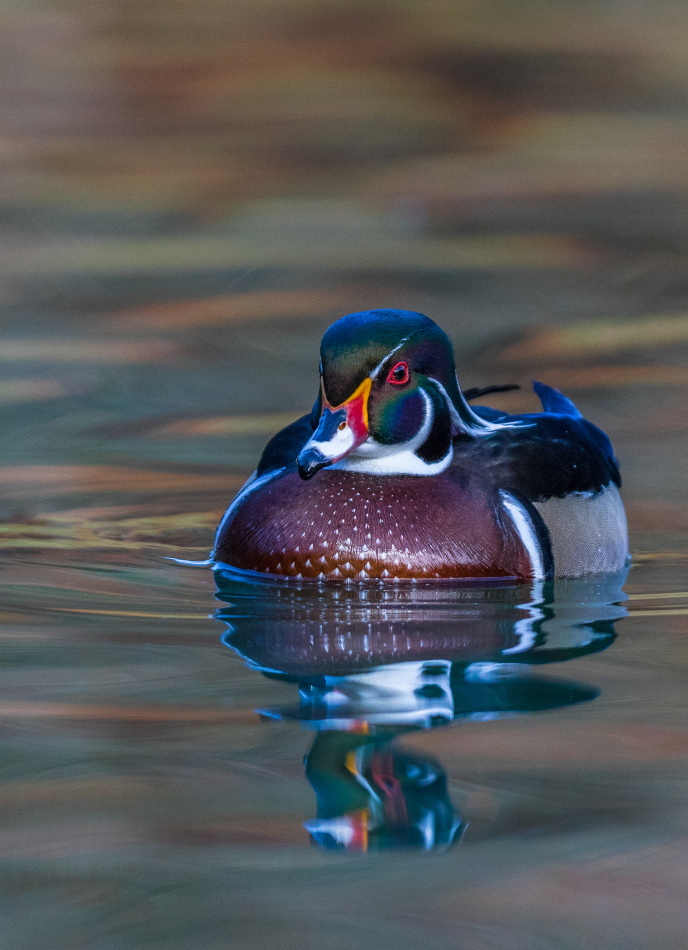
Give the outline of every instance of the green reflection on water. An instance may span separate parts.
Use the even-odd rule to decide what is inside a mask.
[[[216,615],[230,626],[222,641],[267,677],[297,684],[301,703],[295,707],[271,707],[261,712],[271,719],[299,721],[317,733],[306,759],[306,775],[317,795],[317,817],[305,823],[312,839],[324,848],[362,851],[399,847],[428,849],[448,846],[467,828],[453,808],[441,764],[397,749],[393,740],[399,735],[460,720],[476,722],[568,706],[596,698],[596,688],[531,674],[529,667],[572,659],[605,649],[615,640],[614,621],[624,616],[622,585],[627,573],[517,587],[427,584],[351,586],[333,590],[313,584],[284,583],[262,584],[232,572],[216,571],[220,599],[229,604]]]

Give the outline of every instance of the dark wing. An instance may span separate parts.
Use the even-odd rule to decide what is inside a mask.
[[[505,428],[480,441],[481,463],[487,467],[499,487],[518,491],[531,501],[543,501],[551,497],[563,497],[573,492],[598,491],[610,483],[619,486],[621,482],[618,467],[610,441],[606,434],[583,417],[573,403],[556,389],[536,382],[533,386],[543,405],[543,413],[510,415],[485,407],[473,407],[476,413],[491,422],[521,422],[524,426]]]
[[[259,476],[271,471],[279,469],[295,462],[296,458],[304,445],[312,436],[314,430],[311,413],[300,418],[283,429],[270,439],[264,450],[255,473]]]

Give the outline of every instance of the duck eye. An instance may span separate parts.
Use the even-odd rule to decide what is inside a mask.
[[[391,369],[388,375],[387,382],[397,385],[403,385],[409,381],[409,368],[408,363],[404,361],[400,361]]]
[[[347,423],[344,421],[338,425],[338,430],[343,430],[347,427]]]

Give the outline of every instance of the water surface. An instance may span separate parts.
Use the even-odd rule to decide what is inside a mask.
[[[255,950],[259,947],[318,950],[685,950],[688,931],[688,544],[688,313],[687,21],[685,4],[495,3],[254,2],[86,5],[19,1],[3,8],[0,83],[0,432],[0,883],[2,950]],[[532,587],[260,588],[226,577],[217,598],[213,574],[168,560],[206,558],[218,520],[271,434],[311,406],[317,390],[317,346],[326,325],[344,313],[379,305],[427,312],[453,337],[462,385],[522,384],[492,403],[513,413],[535,410],[531,378],[562,388],[612,439],[621,463],[634,559],[627,577]]]

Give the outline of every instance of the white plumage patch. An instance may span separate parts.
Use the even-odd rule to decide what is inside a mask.
[[[495,423],[484,419],[475,413],[467,402],[463,399],[463,418],[459,413],[442,383],[433,377],[431,377],[432,382],[443,396],[447,405],[453,424],[457,431],[476,437],[488,435],[500,430],[512,428],[529,428],[532,424],[517,420]],[[457,377],[457,384],[460,392],[460,385]]]
[[[414,437],[404,443],[385,445],[370,437],[353,451],[331,467],[337,469],[361,473],[383,475],[401,474],[418,475],[435,475],[444,471],[451,463],[453,456],[453,448],[450,444],[449,452],[444,458],[434,463],[427,463],[416,454],[416,450],[420,448],[428,438],[434,421],[434,413],[431,398],[421,389],[425,404],[425,417],[422,425]]]
[[[326,459],[336,458],[348,452],[354,442],[354,435],[350,427],[346,426],[343,430],[337,429],[331,439],[324,441],[319,441],[312,439],[305,445],[302,451],[310,449],[317,449]]]
[[[525,506],[509,492],[501,489],[500,494],[504,508],[508,514],[529,556],[533,572],[533,579],[539,579],[545,576],[544,564],[541,550],[536,531],[531,518]]]

